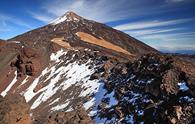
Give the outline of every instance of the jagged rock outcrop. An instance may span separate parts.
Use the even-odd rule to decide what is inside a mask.
[[[35,64],[34,66],[33,63],[33,62],[29,60],[25,61],[24,60],[22,56],[20,55],[17,56],[15,61],[11,62],[10,66],[13,67],[15,67],[17,71],[17,77],[21,77],[22,75],[26,75],[33,76],[35,72],[34,69]]]
[[[145,55],[133,62],[116,64],[111,70],[105,78],[105,87],[108,92],[114,92],[114,95],[118,102],[119,103],[109,107],[111,99],[110,98],[102,99],[101,103],[98,109],[98,113],[95,118],[97,117],[108,119],[107,122],[112,123],[116,122],[127,123],[138,123],[142,122],[147,123],[178,123],[180,124],[187,123],[185,124],[194,122],[194,115],[193,108],[195,100],[193,95],[190,94],[188,87],[188,79],[191,77],[186,77],[185,73],[175,65],[172,57],[163,55],[153,54]],[[127,70],[127,72],[123,70]]]

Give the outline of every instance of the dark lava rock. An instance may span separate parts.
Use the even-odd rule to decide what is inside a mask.
[[[84,108],[78,108],[78,109],[68,112],[56,112],[50,115],[45,119],[39,119],[34,121],[34,124],[94,124],[94,123],[88,115],[86,111],[85,112]]]
[[[106,103],[104,99],[99,107],[99,117],[108,119],[109,120],[115,120],[115,122],[128,123],[129,121],[129,116],[135,123],[139,123],[143,122],[147,124],[156,123],[160,123],[185,124],[192,123],[194,120],[193,108],[195,99],[191,96],[189,91],[182,92],[179,88],[178,83],[182,82],[186,82],[188,85],[188,79],[191,77],[187,77],[186,73],[179,68],[175,66],[173,62],[173,58],[169,56],[156,54],[148,54],[139,58],[133,62],[125,63],[121,63],[119,64],[115,63],[112,67],[109,63],[105,63],[106,70],[110,70],[105,77],[105,87],[109,93],[114,92],[114,97],[120,102],[115,105],[110,107],[106,107]]]

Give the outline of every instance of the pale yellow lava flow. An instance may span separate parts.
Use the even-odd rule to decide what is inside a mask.
[[[55,38],[50,41],[54,43],[55,43],[65,48],[70,48],[71,47],[69,43],[64,41],[64,38],[62,37],[60,38]]]
[[[82,41],[97,45],[105,48],[108,49],[118,52],[134,56],[134,55],[130,53],[124,49],[118,46],[107,41],[103,39],[98,39],[95,37],[87,33],[81,32],[77,32],[76,34]]]

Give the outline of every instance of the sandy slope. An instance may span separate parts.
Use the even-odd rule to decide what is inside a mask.
[[[83,32],[78,32],[75,34],[81,38],[81,40],[82,40],[86,42],[100,46],[108,49],[113,50],[117,52],[123,53],[125,54],[132,55],[134,55],[130,53],[124,49],[105,40],[103,39],[98,39],[91,35]]]

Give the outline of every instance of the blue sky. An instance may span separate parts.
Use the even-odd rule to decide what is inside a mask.
[[[116,29],[123,31],[132,36],[140,40],[153,47],[158,49],[162,49],[171,51],[180,50],[195,50],[195,0],[0,0],[0,39],[8,39],[15,36],[25,32],[47,24],[56,18],[62,15],[68,11],[73,11],[78,14],[86,18],[98,21],[106,24]]]

